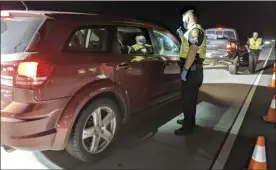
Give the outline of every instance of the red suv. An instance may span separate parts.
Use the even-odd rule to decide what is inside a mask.
[[[125,122],[129,116],[150,107],[178,97],[180,96],[180,81],[178,61],[179,43],[175,37],[167,30],[154,24],[128,19],[99,15],[78,13],[43,11],[1,11],[1,145],[7,148],[30,150],[61,150],[65,149],[73,156],[83,161],[95,158],[107,152],[114,140],[121,124]],[[134,52],[130,53],[128,49],[136,43],[135,38],[142,35],[146,38],[146,42],[151,49],[142,53]]]

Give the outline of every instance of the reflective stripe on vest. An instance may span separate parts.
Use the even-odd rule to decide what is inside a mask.
[[[199,48],[198,48],[197,52],[199,55],[201,59],[205,59],[206,55],[206,35],[205,31],[199,24],[195,24],[193,27],[186,31],[187,32],[183,35],[182,40],[182,41],[179,57],[184,58],[186,58],[189,51],[189,43],[188,38],[190,37],[188,37],[191,31],[195,28],[199,29],[199,30],[203,31],[204,35],[203,41]]]
[[[262,38],[257,38],[257,40],[253,39],[255,38],[250,38],[249,41],[250,45],[249,48],[254,50],[258,50],[260,47],[262,40]]]

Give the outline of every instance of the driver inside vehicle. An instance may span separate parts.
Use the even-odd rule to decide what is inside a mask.
[[[136,43],[135,44],[131,46],[127,46],[128,48],[128,53],[131,54],[151,54],[153,52],[152,47],[150,44],[148,44],[146,39],[144,35],[138,34],[135,38]]]

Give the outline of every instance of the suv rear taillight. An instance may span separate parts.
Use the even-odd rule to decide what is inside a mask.
[[[231,45],[232,44],[228,43],[226,45],[226,51],[231,51],[232,49]]]
[[[54,68],[55,67],[51,64],[47,63],[35,62],[20,62],[17,64],[12,64],[6,65],[6,64],[1,68],[1,84],[5,85],[18,87],[21,88],[30,88],[32,89],[37,87],[41,85],[45,82],[52,72]],[[5,83],[2,83],[3,79]]]
[[[226,45],[226,51],[228,51],[229,52],[234,50],[237,49],[237,45],[233,42],[228,42]]]
[[[16,87],[27,88],[34,88],[43,84],[50,75],[54,68],[54,66],[50,64],[46,63],[32,62],[20,62],[17,68],[17,73],[15,77],[15,81],[14,82]]]
[[[1,20],[11,20],[12,19],[12,15],[7,11],[1,11],[1,15],[0,13],[1,17]],[[2,23],[1,22],[1,24],[2,24]]]

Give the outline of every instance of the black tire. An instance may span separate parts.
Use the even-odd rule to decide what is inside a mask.
[[[234,62],[230,65],[229,66],[229,72],[230,74],[234,74],[234,75],[238,74],[240,58],[239,56],[236,56],[235,59],[234,58],[232,62]]]
[[[114,143],[118,134],[121,124],[121,116],[120,111],[117,105],[111,100],[107,98],[102,98],[94,101],[89,105],[81,112],[79,113],[80,115],[77,120],[76,120],[70,136],[70,138],[66,147],[66,151],[71,155],[76,158],[82,161],[86,162],[90,161],[95,162],[97,161],[111,152],[112,148],[112,146]],[[85,122],[89,116],[90,116],[93,111],[102,106],[106,106],[112,109],[115,114],[116,122],[116,127],[114,135],[111,141],[107,147],[101,152],[96,154],[92,154],[86,151],[83,145],[82,139],[82,135],[83,129],[85,125]]]

